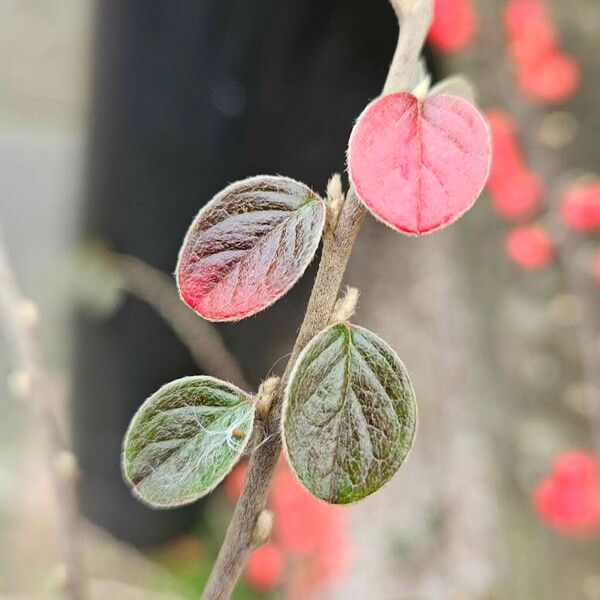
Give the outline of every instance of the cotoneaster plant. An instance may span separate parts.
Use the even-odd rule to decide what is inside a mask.
[[[251,455],[250,465],[229,529],[203,596],[209,600],[229,598],[249,554],[268,540],[274,516],[265,509],[269,486],[282,449],[295,476],[310,494],[327,503],[346,504],[361,500],[384,486],[404,463],[414,440],[417,418],[415,395],[406,368],[393,349],[374,333],[350,323],[358,295],[352,288],[338,301],[342,278],[357,234],[367,211],[394,230],[416,236],[436,231],[457,219],[472,206],[485,184],[491,162],[488,126],[476,107],[464,97],[471,89],[457,78],[429,89],[430,79],[419,56],[431,22],[432,0],[391,0],[401,26],[398,45],[382,96],[367,106],[354,127],[348,149],[349,192],[344,195],[339,174],[330,179],[326,200],[302,183],[280,176],[257,176],[232,184],[214,197],[195,217],[182,245],[175,277],[183,301],[202,318],[214,321],[236,321],[268,308],[298,282],[322,242],[321,261],[303,322],[283,377],[267,379],[255,395],[208,376],[190,376],[167,384],[146,400],[133,419],[124,440],[122,463],[124,475],[136,496],[152,507],[167,508],[189,503],[207,494],[224,479],[245,452]]]

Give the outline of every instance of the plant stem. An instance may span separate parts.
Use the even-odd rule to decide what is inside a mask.
[[[53,409],[53,400],[57,392],[40,360],[37,339],[37,312],[35,307],[23,297],[17,285],[3,245],[0,238],[0,319],[7,335],[9,347],[13,355],[22,384],[21,395],[24,400],[29,401],[37,417],[46,448],[45,452],[55,498],[61,537],[61,546],[65,571],[64,590],[69,600],[82,600],[85,596],[85,584],[80,537],[80,520],[76,484],[77,475],[75,458],[63,437]]]
[[[273,402],[271,411],[264,425],[263,441],[253,452],[245,482],[222,546],[203,594],[203,600],[227,600],[231,595],[248,556],[261,542],[256,542],[253,535],[258,517],[265,507],[269,489],[281,449],[281,443],[279,430],[282,399],[288,377],[300,352],[313,337],[327,326],[336,301],[353,246],[366,212],[355,191],[351,186],[334,230],[329,229],[324,235],[321,259],[304,318],[291,355]],[[390,0],[400,24],[398,44],[384,88],[384,93],[408,89],[431,21],[433,0]]]

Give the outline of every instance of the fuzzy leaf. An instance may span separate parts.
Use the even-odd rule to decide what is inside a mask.
[[[411,447],[415,432],[417,417],[414,393],[405,367],[392,349],[377,336],[365,329],[345,323],[332,326],[317,335],[302,352],[294,368],[287,387],[282,417],[284,444],[290,465],[300,481],[312,495],[331,503],[344,504],[360,500],[382,487],[401,466]]]
[[[249,396],[231,384],[207,376],[194,376],[176,380],[165,385],[144,402],[133,418],[124,440],[122,462],[124,475],[132,487],[134,494],[146,503],[156,508],[168,508],[190,503],[210,492],[229,472],[239,459],[247,444],[252,431],[254,416],[254,407]]]
[[[304,185],[288,178],[261,176],[234,183],[218,194],[195,218],[184,240],[176,271],[177,282],[182,299],[195,311],[204,318],[215,321],[237,320],[263,310],[283,295],[297,282],[316,253],[325,222],[325,205],[321,198]]]
[[[484,187],[489,171],[491,147],[487,124],[476,108],[463,98],[446,94],[436,94],[420,100],[410,93],[401,92],[380,97],[369,105],[358,119],[350,139],[348,155],[349,173],[357,194],[373,215],[391,227],[404,233],[421,235],[438,229],[454,221],[472,206]]]

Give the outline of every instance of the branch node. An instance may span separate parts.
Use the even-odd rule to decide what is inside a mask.
[[[274,512],[264,508],[258,516],[252,535],[252,541],[257,545],[261,545],[265,543],[269,540],[272,530],[274,522]]]
[[[77,462],[75,455],[71,452],[67,450],[63,450],[56,456],[55,463],[57,471],[63,479],[73,481],[77,479],[79,474]]]
[[[67,566],[63,563],[59,563],[55,567],[51,577],[53,585],[60,590],[64,590],[67,588],[69,577]]]
[[[256,402],[256,411],[260,418],[264,420],[268,418],[271,406],[276,392],[280,382],[280,378],[277,376],[272,376],[267,379],[260,385]]]
[[[331,231],[335,230],[342,207],[345,201],[341,177],[339,173],[335,173],[330,179],[327,186],[327,222],[328,226]]]
[[[416,98],[420,100],[424,100],[427,96],[430,90],[431,80],[430,76],[428,74],[413,88],[412,93]]]
[[[11,371],[7,378],[7,387],[11,395],[15,398],[22,401],[27,399],[31,396],[32,390],[32,377],[26,370],[22,369]]]
[[[336,303],[330,319],[330,324],[347,321],[353,316],[354,312],[355,313],[360,293],[358,289],[354,287],[348,286],[344,294]]]
[[[22,299],[16,307],[17,312],[23,323],[28,329],[35,329],[39,325],[40,317],[39,311],[36,304],[32,301],[28,299]]]

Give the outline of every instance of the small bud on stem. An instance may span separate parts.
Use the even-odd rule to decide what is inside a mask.
[[[40,319],[39,311],[35,303],[28,299],[23,299],[17,306],[18,313],[24,323],[28,328],[33,329],[37,327],[39,323]]]
[[[57,456],[55,460],[56,469],[63,478],[67,480],[75,480],[78,476],[78,469],[76,457],[73,453],[67,450],[62,450]]]
[[[10,393],[19,400],[25,400],[30,397],[32,390],[32,379],[30,374],[26,370],[20,369],[12,372],[8,375],[7,382],[7,386]]]
[[[266,420],[268,416],[274,396],[277,390],[280,380],[279,376],[274,376],[268,378],[261,384],[257,395],[256,406],[256,411],[261,419]]]
[[[329,228],[331,231],[335,230],[341,209],[345,200],[340,173],[335,173],[330,179],[327,186],[327,196],[328,200],[327,207],[327,221]]]
[[[347,321],[350,319],[355,312],[357,305],[360,293],[358,289],[353,287],[348,286],[342,298],[338,299],[331,316],[330,323],[335,323]]]
[[[258,545],[261,545],[269,540],[274,522],[274,515],[272,511],[265,509],[259,514],[252,536],[252,540]]]

